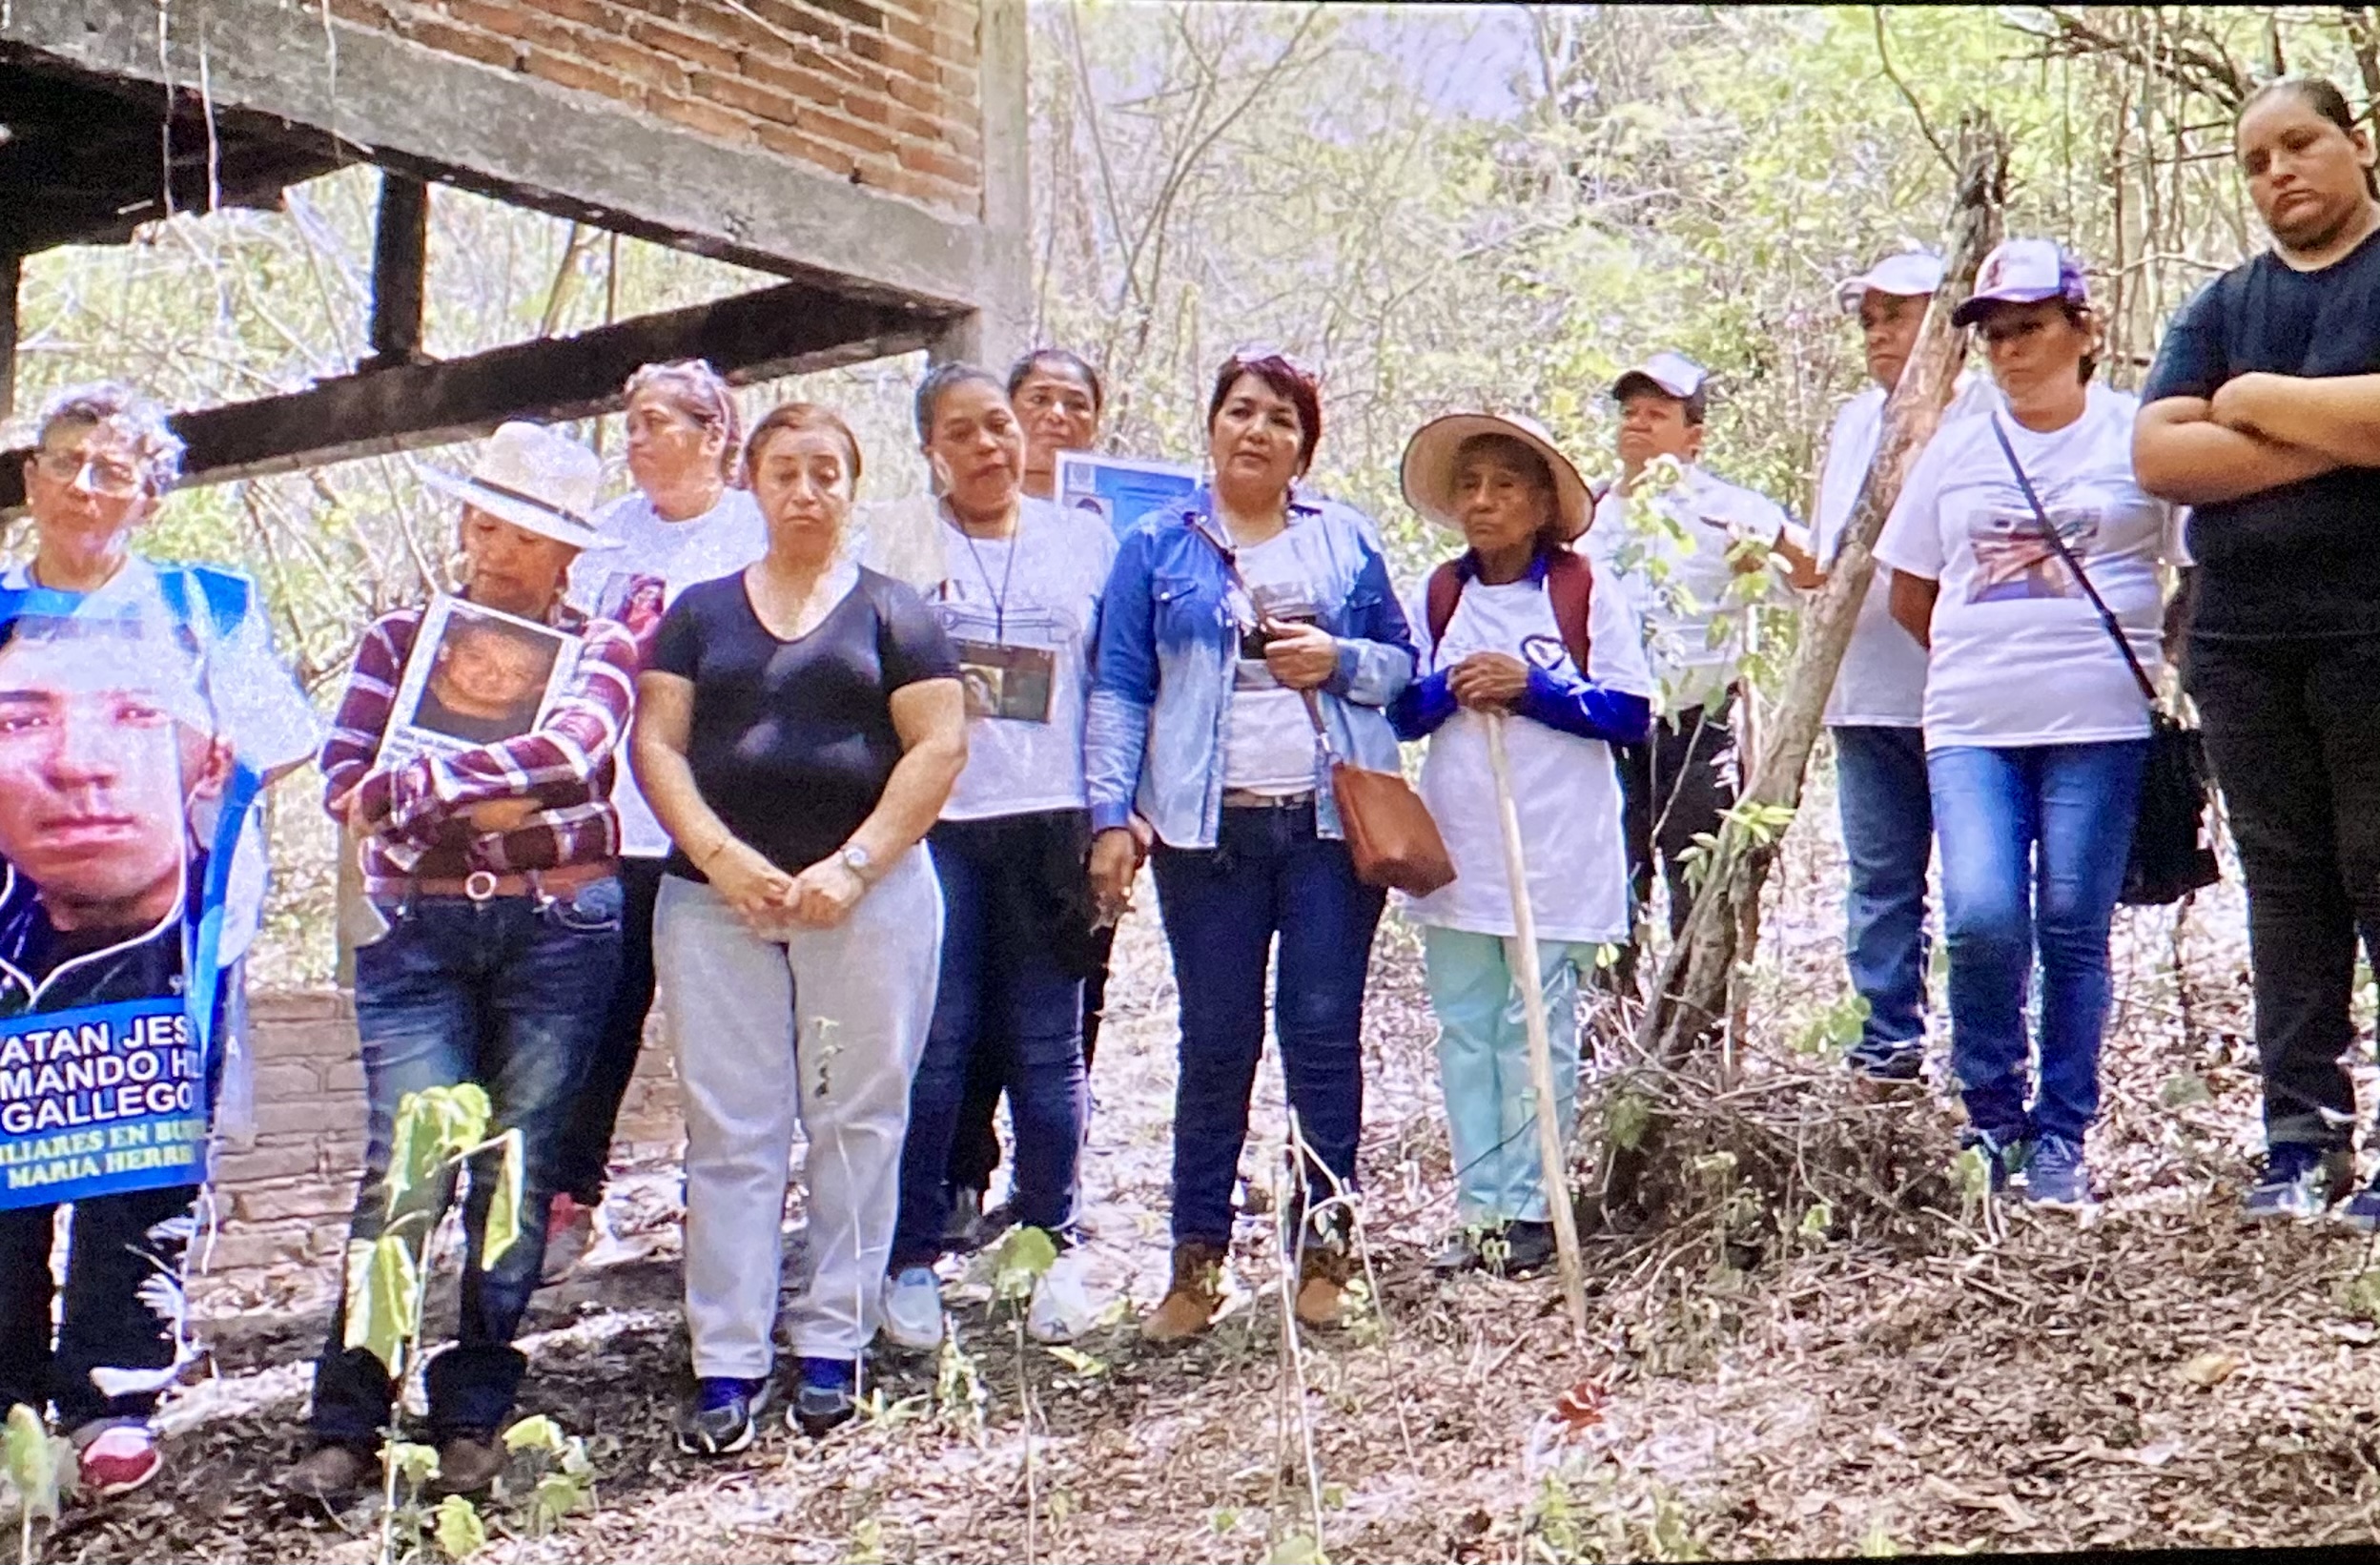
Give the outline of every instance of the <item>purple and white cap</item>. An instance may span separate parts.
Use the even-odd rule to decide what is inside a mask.
[[[2042,238],[2009,238],[1995,248],[1982,262],[1972,295],[1953,312],[1952,324],[1962,327],[1973,324],[1989,305],[1998,302],[2033,302],[2059,299],[2077,304],[2088,304],[2087,283],[2081,259],[2053,240]]]

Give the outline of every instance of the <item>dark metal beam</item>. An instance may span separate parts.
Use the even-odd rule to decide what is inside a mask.
[[[374,369],[421,362],[430,193],[424,181],[398,172],[382,170],[376,223],[370,343],[372,354],[359,368]]]
[[[21,258],[13,255],[0,255],[0,422],[13,418],[16,370],[16,349],[19,338],[18,301],[21,277]]]
[[[573,336],[507,345],[463,359],[360,371],[290,394],[175,415],[171,422],[187,444],[186,482],[201,484],[269,475],[367,456],[394,454],[480,437],[509,418],[565,422],[619,409],[621,385],[636,366],[658,360],[703,357],[738,384],[922,350],[947,331],[950,317],[907,307],[851,299],[801,283],[790,283],[706,304],[635,319]],[[22,505],[23,451],[0,453],[0,511]]]

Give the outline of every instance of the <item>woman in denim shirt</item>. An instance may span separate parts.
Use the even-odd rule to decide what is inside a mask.
[[[1363,1101],[1360,1040],[1364,973],[1385,894],[1356,879],[1313,725],[1322,722],[1333,752],[1362,766],[1395,771],[1399,746],[1382,710],[1411,680],[1415,652],[1370,520],[1353,509],[1296,493],[1321,435],[1316,380],[1283,355],[1236,354],[1219,371],[1208,407],[1212,480],[1187,505],[1144,516],[1124,537],[1103,602],[1086,737],[1095,889],[1106,912],[1123,906],[1136,866],[1129,820],[1136,812],[1155,829],[1153,871],[1181,999],[1173,1190],[1174,1264],[1171,1289],[1142,1328],[1155,1341],[1201,1332],[1221,1306],[1235,1180],[1263,1035],[1265,969],[1277,934],[1281,958],[1274,1014],[1290,1102],[1308,1150],[1305,1198],[1316,1207],[1353,1184]],[[1344,1205],[1302,1236],[1297,1314],[1311,1325],[1335,1322],[1346,1273]]]

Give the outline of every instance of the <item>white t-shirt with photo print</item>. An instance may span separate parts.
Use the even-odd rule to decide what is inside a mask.
[[[1235,585],[1227,589],[1226,603],[1241,629],[1241,656],[1237,660],[1224,745],[1224,789],[1278,796],[1312,792],[1317,782],[1316,736],[1303,696],[1275,679],[1251,630],[1262,619],[1319,624],[1320,610],[1286,529],[1267,542],[1236,551],[1236,564],[1246,593]]]
[[[1991,416],[1972,416],[1942,426],[1911,472],[1875,552],[1892,570],[1938,582],[1923,718],[1927,747],[2013,747],[2140,739],[2149,733],[2148,709],[2135,679],[2093,607],[2045,535],[1995,437]],[[2178,552],[2176,509],[2139,487],[2129,460],[2137,398],[2093,384],[2082,416],[2060,430],[2037,433],[2003,413],[2000,419],[2044,510],[2125,632],[2126,642],[2153,681],[2161,670],[2162,595],[2157,566]]]
[[[1028,498],[1022,500],[1016,530],[1006,540],[969,538],[943,519],[942,579],[909,583],[918,589],[957,649],[968,697],[968,760],[941,814],[945,820],[968,820],[1088,807],[1082,750],[1090,639],[1117,546],[1112,531],[1092,514]]]

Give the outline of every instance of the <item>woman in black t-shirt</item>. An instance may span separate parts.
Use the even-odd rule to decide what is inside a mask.
[[[747,475],[769,529],[768,554],[739,574],[689,587],[665,618],[640,689],[633,753],[638,783],[675,844],[657,902],[655,950],[687,1120],[686,1293],[697,1389],[678,1426],[680,1449],[707,1455],[744,1450],[773,1395],[771,1338],[781,1261],[779,1233],[796,1116],[809,1138],[811,1279],[794,1307],[790,1336],[802,1364],[791,1421],[816,1434],[851,1416],[858,1355],[873,1328],[894,1222],[910,1086],[933,1011],[942,923],[941,892],[919,841],[938,816],[967,756],[956,657],[934,616],[910,587],[843,561],[840,546],[861,463],[855,440],[832,412],[794,402],[762,420],[746,451]]]

